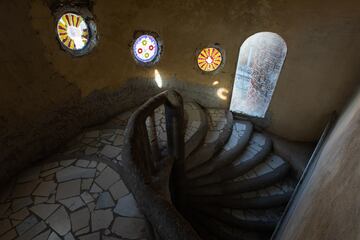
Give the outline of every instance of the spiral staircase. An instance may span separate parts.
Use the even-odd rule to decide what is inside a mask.
[[[68,212],[72,221],[73,211],[58,194],[60,186],[64,181],[82,179],[79,195],[90,216],[88,231],[84,231],[85,227],[76,232],[73,221],[66,231],[54,231],[63,229],[49,220],[57,211],[45,219],[38,215],[39,208],[35,200],[39,186],[29,193],[34,201],[28,208],[40,222],[45,222],[43,231],[27,230],[20,234],[11,217],[15,212],[14,208],[3,212],[3,219],[8,218],[11,223],[6,231],[0,231],[0,239],[13,239],[5,237],[14,229],[14,236],[24,239],[23,235],[27,234],[32,237],[39,236],[49,229],[48,240],[53,233],[64,239],[70,239],[68,235],[80,239],[96,239],[96,237],[84,238],[85,234],[104,239],[156,239],[171,240],[184,239],[229,240],[242,239],[246,240],[269,239],[282,216],[311,152],[311,147],[286,141],[262,130],[248,119],[235,117],[229,110],[205,108],[195,102],[184,103],[181,97],[176,91],[166,91],[154,97],[140,107],[118,115],[105,124],[88,129],[60,152],[43,164],[45,166],[52,164],[61,167],[42,168],[36,181],[52,181],[58,185],[49,196],[47,203],[54,205],[64,205],[64,212]],[[94,220],[100,213],[101,206],[107,206],[112,215],[105,227]],[[8,194],[0,204],[13,206],[17,194]],[[90,194],[96,203],[96,207],[89,205],[81,195]],[[97,170],[91,175],[84,176],[84,169],[90,169],[91,163]],[[87,177],[94,179],[87,189],[81,186]],[[44,172],[45,170],[55,174],[52,180]],[[17,180],[12,188],[15,192],[21,182]],[[113,187],[120,181],[126,184],[121,188]],[[55,194],[56,198],[50,203],[51,194]],[[114,176],[114,181],[105,179]],[[124,191],[128,194],[124,197]]]

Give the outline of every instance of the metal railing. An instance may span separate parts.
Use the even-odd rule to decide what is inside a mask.
[[[126,184],[130,189],[134,195],[140,208],[147,218],[155,231],[156,238],[164,240],[185,240],[200,239],[197,234],[190,225],[175,208],[171,201],[169,186],[170,176],[173,170],[177,172],[176,177],[184,171],[184,112],[183,101],[181,97],[176,91],[168,90],[157,95],[150,99],[136,110],[129,119],[125,132],[124,147],[122,155],[122,160],[119,166],[119,170]],[[154,111],[163,105],[165,109],[166,132],[167,138],[167,148],[166,157],[159,154],[158,144],[153,144],[151,140],[157,137],[155,128]]]

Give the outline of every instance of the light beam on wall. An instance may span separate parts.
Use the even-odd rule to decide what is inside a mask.
[[[163,85],[162,78],[158,70],[156,68],[154,72],[155,80],[155,81],[158,87],[161,88],[162,88]]]
[[[217,94],[219,98],[223,100],[227,100],[228,98],[228,96],[229,90],[228,90],[225,88],[220,88],[217,90]]]

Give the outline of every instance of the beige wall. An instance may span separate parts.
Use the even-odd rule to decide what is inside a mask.
[[[201,91],[211,95],[206,102],[219,106],[227,106],[229,102],[224,102],[216,97],[216,88],[210,85],[216,80],[220,81],[219,87],[231,89],[234,76],[238,51],[241,44],[248,36],[260,31],[272,31],[281,35],[288,44],[288,55],[270,106],[271,124],[270,131],[294,140],[308,141],[317,139],[327,119],[328,114],[335,110],[339,110],[350,95],[359,78],[360,48],[360,2],[355,0],[339,1],[331,0],[326,2],[319,0],[229,0],[225,1],[211,0],[150,0],[146,1],[134,0],[96,0],[93,11],[97,22],[100,40],[98,45],[91,54],[80,58],[74,58],[62,51],[56,39],[53,17],[43,0],[14,0],[0,2],[1,15],[0,44],[0,143],[3,150],[0,154],[0,160],[18,158],[24,158],[18,153],[25,147],[31,150],[36,148],[39,153],[44,149],[50,149],[56,145],[56,141],[48,143],[49,136],[43,136],[43,131],[58,135],[65,139],[71,135],[63,133],[65,125],[70,133],[74,125],[78,130],[81,126],[96,122],[78,118],[77,114],[83,110],[79,105],[95,93],[107,94],[122,91],[117,96],[125,98],[139,97],[148,89],[145,85],[142,90],[131,92],[123,90],[126,82],[131,82],[142,86],[142,79],[153,77],[153,68],[143,68],[135,64],[130,54],[129,45],[135,30],[150,30],[158,32],[164,41],[164,53],[157,67],[165,82],[171,86],[173,79],[183,84],[183,88],[194,91],[190,95],[202,97]],[[222,71],[216,75],[206,75],[199,72],[196,67],[194,54],[197,49],[213,43],[219,43],[226,53],[226,63]],[[97,102],[91,111],[104,109],[103,103]],[[71,118],[73,125],[65,124],[64,117]],[[63,122],[63,126],[54,128],[54,123]],[[57,110],[66,108],[66,115]],[[121,109],[112,109],[114,113]],[[30,157],[30,153],[22,155]]]
[[[182,81],[193,82],[208,85],[218,79],[221,83],[219,87],[231,89],[235,71],[238,51],[241,44],[248,36],[260,31],[271,31],[279,33],[288,44],[288,54],[270,109],[272,121],[271,130],[279,135],[296,140],[313,140],[317,138],[330,113],[341,108],[359,79],[360,49],[360,1],[326,1],[311,1],[297,0],[287,1],[279,0],[237,1],[202,1],[198,0],[174,1],[161,0],[155,1],[142,1],[118,0],[96,1],[94,11],[97,21],[100,38],[99,44],[95,51],[86,57],[75,59],[60,51],[54,35],[53,20],[42,0],[33,0],[31,12],[33,28],[39,33],[44,49],[38,53],[46,56],[47,61],[52,62],[54,70],[80,89],[83,97],[97,89],[108,87],[118,89],[127,79],[135,77],[153,77],[153,69],[147,69],[137,66],[129,54],[129,46],[134,30],[150,30],[158,32],[164,41],[165,49],[160,63],[156,66],[165,80],[174,77]],[[194,54],[196,49],[217,42],[226,50],[226,64],[222,72],[216,75],[206,75],[199,72],[194,62]]]
[[[340,119],[319,155],[317,164],[312,173],[310,178],[303,186],[301,193],[297,197],[289,215],[288,221],[280,228],[279,235],[274,239],[283,240],[351,240],[360,239],[360,230],[359,226],[360,218],[360,163],[359,159],[360,153],[360,95],[359,93]]]

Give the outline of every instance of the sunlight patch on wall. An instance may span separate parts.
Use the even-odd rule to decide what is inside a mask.
[[[217,95],[220,99],[225,100],[229,99],[228,98],[228,96],[229,90],[228,90],[225,88],[219,88],[217,91]]]
[[[156,83],[159,88],[162,88],[163,84],[162,78],[158,70],[156,68],[154,71],[154,79]]]

